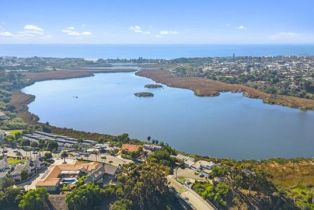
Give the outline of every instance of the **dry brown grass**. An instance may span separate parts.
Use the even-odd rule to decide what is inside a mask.
[[[290,161],[286,163],[280,164],[274,162],[268,163],[264,163],[259,166],[259,168],[265,171],[269,174],[270,174],[272,178],[271,178],[274,183],[278,186],[286,188],[292,188],[298,186],[314,186],[314,161],[312,160],[303,160],[305,161],[295,162]]]
[[[33,82],[47,80],[58,79],[62,79],[75,78],[91,76],[93,75],[93,72],[92,71],[80,70],[60,70],[56,71],[52,71],[34,72],[27,72],[23,74],[29,81]]]
[[[139,77],[140,76],[146,77],[152,79],[157,82],[165,84],[171,87],[175,87],[194,90],[195,95],[200,96],[217,96],[221,92],[242,92],[248,97],[254,98],[258,98],[262,99],[265,103],[276,104],[297,108],[313,110],[314,108],[314,100],[307,99],[289,96],[278,95],[274,95],[266,93],[256,89],[242,85],[236,84],[230,84],[214,80],[204,79],[206,78],[184,77],[180,77],[175,75],[168,71],[162,70],[143,70],[136,73]]]

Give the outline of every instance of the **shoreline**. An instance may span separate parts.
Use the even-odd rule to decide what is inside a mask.
[[[57,70],[53,71],[31,72],[26,72],[22,74],[28,81],[27,85],[14,92],[11,97],[10,104],[16,108],[16,112],[17,116],[24,120],[27,123],[34,125],[38,123],[41,124],[38,116],[30,112],[29,111],[28,105],[35,100],[35,96],[30,94],[24,93],[22,89],[33,84],[37,82],[52,80],[58,80],[71,79],[80,78],[91,77],[98,73],[117,73],[130,72],[134,72],[137,70],[129,69],[118,69],[114,70],[108,69],[106,70]]]
[[[145,77],[154,80],[155,82],[164,84],[170,87],[180,88],[192,90],[196,96],[200,96],[202,97],[207,96],[211,97],[214,96],[218,96],[222,92],[241,92],[245,96],[251,98],[262,99],[263,102],[267,104],[275,104],[289,107],[293,108],[297,108],[301,110],[314,110],[314,100],[300,98],[292,96],[276,95],[269,94],[253,88],[239,84],[230,84],[219,81],[202,78],[192,77],[180,77],[173,74],[169,71],[165,70],[141,70],[134,73],[138,76]]]
[[[105,72],[88,72],[88,74],[77,73],[73,74],[65,74],[57,78],[52,76],[51,74],[45,75],[42,71],[41,79],[35,80],[30,80],[31,82],[19,90],[15,91],[12,96],[10,103],[16,107],[17,116],[23,119],[24,122],[28,123],[33,126],[38,125],[45,125],[45,123],[39,122],[39,117],[33,113],[29,112],[28,105],[35,100],[35,96],[22,92],[22,89],[38,81],[70,79],[87,77],[94,76],[95,73],[107,73]],[[114,137],[114,135],[108,134],[99,133],[77,130],[70,128],[64,127],[64,128],[52,125],[48,125],[52,132],[62,135],[67,135],[73,137],[78,137],[82,135],[87,135],[93,140],[105,139],[109,139]],[[174,76],[170,76],[169,84],[152,76],[148,77],[147,73],[151,71],[155,72],[160,70],[142,70],[135,73],[138,76],[146,77],[171,87],[187,89],[194,91],[194,94],[198,96],[218,96],[222,92],[230,91],[231,92],[241,92],[246,94],[243,89],[230,89],[223,91],[218,91],[204,92],[192,89],[192,87],[181,87],[175,86],[175,83],[170,83]],[[182,152],[184,153],[201,157],[208,157],[199,154]],[[231,158],[225,158],[221,157],[218,159],[227,159],[241,161],[250,159],[243,159],[239,160]],[[257,160],[267,160],[272,159],[277,157],[270,157],[272,158],[260,159]],[[290,158],[278,157],[289,160],[295,158]],[[162,71],[170,75],[170,72],[162,70]],[[180,78],[184,80],[190,78]],[[67,70],[66,72],[73,71],[71,70]],[[308,158],[312,159],[314,157],[308,157]],[[257,97],[251,97],[252,98],[259,98]],[[217,157],[210,157],[213,158],[219,158]],[[197,77],[192,79],[198,79]],[[230,85],[229,83],[225,85]],[[115,71],[113,72],[120,73]],[[222,83],[217,81],[215,82]]]

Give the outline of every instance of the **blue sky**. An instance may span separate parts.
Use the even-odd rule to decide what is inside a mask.
[[[71,44],[78,43],[101,44],[245,44],[261,44],[265,43],[276,44],[287,44],[314,43],[314,0],[308,0],[172,0],[70,0],[0,0],[0,43],[66,43]]]

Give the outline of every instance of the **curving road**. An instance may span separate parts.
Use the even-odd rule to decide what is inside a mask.
[[[193,209],[198,210],[216,210],[217,208],[210,204],[206,201],[204,199],[191,189],[183,185],[176,181],[172,174],[166,177],[171,186],[175,188],[175,190],[179,193],[182,198],[183,199],[189,203]]]

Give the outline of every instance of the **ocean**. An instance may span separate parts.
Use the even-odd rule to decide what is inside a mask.
[[[78,45],[62,44],[2,44],[0,47],[0,56],[6,56],[29,57],[35,56],[44,57],[77,57],[90,59],[107,58],[127,58],[127,59],[140,57],[147,58],[155,58],[170,59],[182,57],[212,57],[231,56],[234,54],[237,56],[290,56],[294,55],[299,56],[307,56],[314,55],[314,45],[150,45],[146,44],[138,45],[92,45],[88,44],[84,45],[82,44]]]

